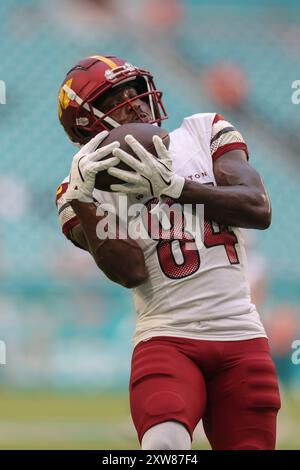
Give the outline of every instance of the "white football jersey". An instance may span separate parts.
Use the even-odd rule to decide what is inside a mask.
[[[255,307],[251,302],[244,242],[239,229],[225,226],[211,221],[205,221],[204,230],[203,245],[199,250],[195,244],[187,250],[187,239],[177,240],[176,233],[172,239],[148,238],[137,240],[144,253],[149,279],[143,284],[133,290],[137,318],[134,345],[155,336],[171,336],[207,340],[243,340],[267,336]],[[214,113],[187,116],[179,128],[170,133],[170,143],[169,148],[175,173],[188,179],[204,184],[216,184],[213,171],[213,161],[232,149],[244,149],[248,156],[247,147],[240,133],[221,116]],[[74,213],[63,197],[67,184],[67,178],[58,191],[57,202],[62,229],[66,236],[71,228],[78,222]],[[109,203],[118,208],[118,194],[94,190],[94,198],[100,203]],[[144,217],[154,217],[147,214],[147,204],[151,198],[139,199],[135,196],[128,196],[128,206],[141,201],[145,204]],[[140,224],[141,218],[136,217],[133,223]]]

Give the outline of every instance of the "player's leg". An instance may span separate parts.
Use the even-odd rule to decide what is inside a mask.
[[[196,425],[202,417],[206,403],[206,392],[204,379],[200,370],[191,359],[184,354],[184,346],[178,346],[166,338],[154,338],[148,341],[139,343],[133,352],[130,386],[130,401],[132,418],[141,443],[144,436],[143,445],[150,449],[181,449],[187,445],[187,431],[191,442],[193,432]],[[162,423],[167,423],[163,426],[156,426]]]
[[[191,438],[189,433],[184,425],[178,422],[172,421],[168,421],[156,425],[147,430],[142,438],[141,447],[144,450],[189,450],[191,447]]]
[[[223,355],[224,359],[222,366],[207,383],[207,406],[203,421],[204,429],[213,449],[221,449],[244,450],[250,449],[265,450],[274,450],[276,440],[276,423],[277,413],[280,407],[280,399],[276,372],[275,367],[270,355],[267,339],[260,338],[246,341],[224,342]]]

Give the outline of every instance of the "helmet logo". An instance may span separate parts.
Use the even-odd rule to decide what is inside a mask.
[[[76,125],[81,126],[88,126],[89,122],[89,119],[86,117],[80,117],[82,118],[77,118],[76,121]]]
[[[65,110],[69,106],[70,100],[69,96],[67,94],[62,87],[59,94],[58,101],[58,108],[59,118],[61,118],[64,109]],[[66,85],[69,87],[71,87],[72,81],[74,79],[70,78],[65,84]]]

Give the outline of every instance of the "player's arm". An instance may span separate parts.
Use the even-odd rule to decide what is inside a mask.
[[[63,233],[76,245],[90,252],[99,268],[106,274],[108,278],[128,288],[136,287],[147,280],[147,276],[143,252],[136,242],[127,237],[126,239],[111,239],[106,237],[102,241],[97,235],[97,225],[103,216],[97,214],[97,207],[94,202],[92,193],[94,188],[96,174],[100,171],[105,171],[111,166],[119,162],[118,158],[111,158],[101,161],[105,157],[111,153],[112,149],[116,147],[116,142],[95,150],[108,133],[105,132],[98,135],[82,148],[73,158],[69,183],[63,183],[58,190],[56,200]]]
[[[142,251],[136,243],[129,238],[122,240],[106,240],[102,242],[96,237],[96,226],[101,218],[96,216],[96,207],[94,204],[80,203],[69,203],[65,201],[64,196],[61,192],[66,190],[68,184],[64,183],[59,189],[60,193],[57,197],[57,203],[62,230],[66,237],[76,246],[90,252],[98,266],[110,280],[128,288],[136,287],[144,282],[147,278],[144,257]],[[84,231],[82,223],[86,227]],[[86,224],[85,222],[86,217],[88,219]]]
[[[89,251],[89,247],[88,242],[82,227],[79,221],[77,225],[76,225],[70,230],[69,235],[69,239],[77,246],[81,248],[86,251]]]
[[[207,219],[233,226],[248,228],[264,229],[268,228],[271,222],[271,208],[269,199],[262,181],[258,173],[247,161],[246,153],[242,150],[234,150],[225,153],[216,160],[214,162],[213,168],[217,186],[210,186],[191,181],[186,180],[184,184],[182,192],[178,200],[182,203],[193,203],[204,204],[205,216]]]
[[[79,222],[72,230],[71,237],[74,242],[90,252],[94,259],[97,265],[105,274],[109,279],[128,288],[133,288],[138,286],[147,280],[147,274],[143,252],[136,242],[128,236],[126,239],[114,239],[106,238],[102,241],[97,234],[97,225],[103,217],[96,214],[97,208],[94,203],[87,203],[74,200],[69,202],[76,215]]]
[[[220,115],[216,114],[212,124],[210,148],[214,174],[217,186],[209,186],[190,181],[185,181],[179,201],[183,203],[204,203],[205,218],[232,226],[247,228],[266,229],[271,224],[271,208],[268,196],[262,181],[258,173],[248,162],[248,149],[243,137],[240,132]]]
[[[154,136],[153,140],[159,160],[143,148],[139,142],[131,136],[126,136],[125,140],[138,157],[139,161],[120,149],[115,149],[112,153],[133,169],[137,174],[112,167],[108,172],[124,181],[125,183],[111,186],[112,190],[128,193],[138,193],[147,194],[158,197],[169,196],[183,204],[204,204],[205,215],[207,219],[233,226],[248,228],[266,229],[271,224],[271,211],[270,202],[264,186],[258,172],[248,164],[248,150],[242,136],[237,130],[220,115],[216,115],[212,126],[211,145],[211,155],[213,162],[213,169],[217,186],[203,184],[186,180],[172,171],[172,160],[162,141],[158,136]]]

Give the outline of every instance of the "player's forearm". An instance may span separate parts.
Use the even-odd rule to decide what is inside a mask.
[[[269,201],[267,195],[259,189],[251,188],[244,185],[226,186],[210,186],[201,184],[196,182],[186,181],[179,202],[183,204],[204,204],[204,211],[206,219],[232,226],[247,228],[266,229],[271,224],[271,210]]]
[[[116,239],[106,238],[102,241],[97,235],[97,225],[102,218],[96,214],[96,206],[92,203],[83,203],[76,201],[72,201],[71,205],[79,220],[83,230],[89,251],[93,257],[97,265],[106,275],[111,280],[118,283],[127,288],[134,288],[146,281],[148,276],[146,270],[144,256],[142,251],[136,242],[130,238],[124,239]]]

